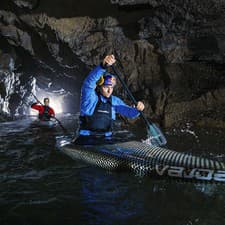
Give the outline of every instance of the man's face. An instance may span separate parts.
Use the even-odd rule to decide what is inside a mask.
[[[103,96],[107,98],[109,98],[111,95],[113,91],[113,86],[109,85],[103,85],[100,87],[100,91]]]
[[[49,106],[49,99],[45,99],[44,101],[44,105],[47,106]]]

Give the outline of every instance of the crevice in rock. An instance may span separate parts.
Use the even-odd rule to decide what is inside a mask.
[[[162,92],[161,99],[162,97],[164,98],[160,101],[161,103],[161,107],[160,105],[161,111],[159,115],[161,124],[163,127],[165,124],[164,117],[165,119],[165,110],[167,106],[168,102],[168,98],[170,87],[170,85],[171,81],[166,69],[166,60],[164,56],[163,55],[159,55],[159,62],[158,60],[160,67],[160,74],[162,81],[163,79],[164,89]]]

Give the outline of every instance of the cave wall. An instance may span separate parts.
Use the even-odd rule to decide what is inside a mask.
[[[5,68],[4,76],[10,80],[13,72],[18,81],[11,85],[16,88],[21,78],[20,74],[32,84],[34,78],[38,88],[63,95],[66,111],[79,111],[79,94],[82,81],[93,66],[98,64],[107,53],[114,53],[119,60],[120,68],[129,87],[137,99],[145,101],[146,107],[145,113],[167,127],[175,126],[188,122],[193,122],[199,125],[225,127],[224,116],[225,103],[224,99],[225,87],[225,73],[224,69],[225,53],[225,32],[224,17],[225,1],[209,0],[205,1],[183,0],[164,1],[144,0],[129,1],[123,0],[102,0],[95,3],[90,0],[83,1],[59,0],[53,2],[49,0],[2,0],[0,11],[0,45],[2,54],[12,58],[15,65],[13,71]],[[6,95],[1,95],[0,105],[3,112],[3,104],[7,105],[6,113],[14,115],[22,101],[11,101],[11,108],[7,102],[15,91],[11,88],[12,92],[7,91]],[[119,84],[115,92],[124,98],[127,97]],[[1,93],[6,85],[5,78],[1,78]],[[4,64],[5,57],[0,57],[0,64]],[[21,91],[27,91],[25,87],[17,94],[21,96]],[[27,98],[31,98],[28,92]]]

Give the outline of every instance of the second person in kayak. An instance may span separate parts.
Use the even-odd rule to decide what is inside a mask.
[[[40,102],[39,101],[35,103],[34,102],[31,106],[31,108],[36,110],[40,113],[39,114],[38,116],[41,121],[48,121],[52,118],[50,117],[55,117],[55,113],[53,109],[49,105],[49,98],[44,98],[44,105]]]
[[[122,101],[119,97],[112,95],[114,88],[116,84],[116,77],[112,74],[106,72],[107,67],[113,65],[116,61],[114,55],[107,55],[103,60],[101,64],[95,67],[89,74],[84,81],[82,86],[81,93],[80,118],[80,125],[79,134],[81,139],[84,136],[103,136],[108,137],[112,135],[112,123],[116,118],[116,113],[131,119],[139,116],[139,111],[144,111],[144,105],[140,100],[135,107],[129,106]],[[79,140],[78,138],[76,142]]]

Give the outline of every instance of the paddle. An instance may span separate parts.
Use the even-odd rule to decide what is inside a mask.
[[[147,127],[148,135],[150,137],[150,141],[153,146],[162,146],[166,144],[167,142],[166,138],[165,137],[161,131],[157,126],[157,125],[152,122],[147,120],[147,119],[142,111],[140,111],[140,115],[144,121]],[[120,73],[118,69],[112,65],[111,68],[112,66],[113,71],[123,86],[132,102],[136,105],[137,105],[137,101],[136,100],[129,89],[124,81],[121,77]]]
[[[63,130],[64,132],[68,133],[67,129],[63,126],[61,122],[54,116],[50,116],[55,119]],[[37,95],[32,94],[34,93],[32,91],[31,93],[33,96],[37,101],[38,102],[43,106],[44,106],[39,100],[36,96]]]

